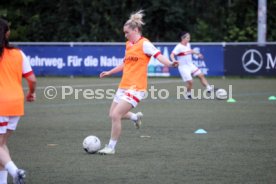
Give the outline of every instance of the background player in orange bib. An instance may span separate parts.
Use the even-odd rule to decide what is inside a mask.
[[[19,49],[10,46],[8,40],[10,33],[8,22],[4,19],[0,19],[0,184],[7,184],[7,180],[8,172],[13,178],[13,183],[20,184],[24,183],[25,171],[17,168],[17,167],[11,159],[7,145],[7,140],[11,134],[16,128],[20,117],[24,115],[24,95],[22,85],[22,76],[28,81],[29,91],[25,99],[30,102],[35,100],[35,89],[36,79],[31,67],[24,53]]]
[[[160,52],[150,41],[142,36],[142,27],[144,23],[142,19],[144,15],[142,10],[138,11],[138,12],[131,14],[130,18],[124,25],[123,30],[126,38],[127,38],[125,55],[123,63],[109,71],[105,71],[100,74],[101,78],[123,71],[123,75],[117,91],[112,104],[111,105],[109,114],[112,122],[111,137],[108,145],[106,145],[103,149],[98,152],[101,154],[115,154],[115,147],[121,133],[121,119],[130,119],[134,122],[136,127],[139,128],[141,125],[141,119],[143,115],[141,112],[135,113],[130,112],[131,109],[137,106],[139,102],[143,99],[147,88],[147,69],[150,58],[152,55],[154,57],[163,64],[167,66],[172,66],[176,67],[178,64],[178,62],[170,62],[168,58],[164,57]]]

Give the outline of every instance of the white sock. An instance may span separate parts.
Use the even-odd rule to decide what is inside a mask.
[[[8,172],[9,171],[4,170],[0,170],[0,184],[7,184]]]
[[[113,149],[115,149],[116,143],[117,145],[117,140],[114,140],[110,139],[108,146]]]
[[[211,91],[212,89],[212,87],[208,84],[206,87],[207,91]]]
[[[15,162],[12,161],[8,162],[5,166],[5,168],[8,172],[13,178],[16,177],[18,168],[17,167],[14,163]]]
[[[191,95],[191,91],[187,91],[186,95],[187,93],[187,96]]]
[[[137,113],[132,113],[130,117],[130,118],[132,121],[136,121],[138,118],[136,114]]]

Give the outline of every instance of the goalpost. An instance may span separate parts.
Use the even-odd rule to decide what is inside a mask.
[[[258,0],[258,39],[257,41],[259,45],[265,45],[266,43],[266,36],[267,26],[266,22],[267,6],[267,0]]]

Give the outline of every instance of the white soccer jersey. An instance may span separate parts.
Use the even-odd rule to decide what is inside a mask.
[[[192,80],[192,76],[196,76],[200,74],[202,74],[201,73],[200,69],[196,66],[194,64],[192,60],[192,51],[189,43],[186,44],[188,45],[184,45],[180,43],[176,45],[176,46],[172,52],[177,58],[176,58],[179,63],[179,65],[178,69],[182,78],[184,82]]]
[[[23,59],[23,69],[22,73],[23,75],[28,73],[33,71],[32,70],[30,63],[25,54],[21,51],[21,52]]]
[[[154,56],[158,53],[160,53],[160,52],[152,43],[148,41],[144,41],[143,45],[143,49],[144,53],[150,56]]]
[[[191,48],[189,43],[186,44],[188,45],[184,45],[180,43],[178,43],[175,48],[174,48],[172,52],[177,58],[176,58],[179,62],[179,66],[184,65],[189,65],[193,63],[192,60],[192,55]]]

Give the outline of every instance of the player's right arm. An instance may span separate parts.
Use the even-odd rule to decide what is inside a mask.
[[[101,78],[112,75],[113,74],[117,73],[122,71],[124,66],[124,63],[121,64],[112,69],[108,71],[104,71],[100,74],[100,78]]]
[[[172,62],[176,62],[177,60],[175,58],[175,54],[172,52],[170,55],[170,57],[172,61]]]
[[[177,61],[176,57],[179,52],[179,45],[180,44],[176,45],[172,52],[171,51],[170,57],[172,61],[172,62],[176,62]]]

